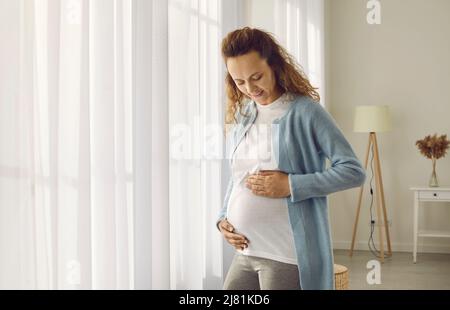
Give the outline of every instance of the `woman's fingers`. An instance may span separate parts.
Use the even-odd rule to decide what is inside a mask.
[[[234,227],[226,220],[224,220],[220,222],[219,226],[221,229],[221,231],[228,243],[232,245],[237,249],[243,249],[247,247],[249,242],[246,237],[240,234],[233,233],[234,229]]]
[[[227,239],[228,242],[232,245],[237,248],[242,248],[240,249],[246,248],[248,247],[248,243],[246,241],[230,239]]]
[[[220,227],[226,230],[227,231],[232,232],[234,231],[234,227],[226,220],[224,220],[220,223]]]
[[[245,242],[249,242],[248,241],[245,237],[245,236],[238,234],[226,232],[222,233],[224,234],[225,238],[232,240]]]
[[[272,175],[280,171],[274,170],[260,170],[258,174],[258,175],[265,176]]]
[[[246,181],[247,184],[258,185],[264,185],[265,182],[264,179],[251,177],[248,177]]]
[[[248,241],[246,237],[245,239],[245,236],[238,234],[228,232],[224,231],[223,233],[228,242],[234,246],[247,246],[249,242]]]

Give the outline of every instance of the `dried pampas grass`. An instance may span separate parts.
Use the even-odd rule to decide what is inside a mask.
[[[430,159],[439,159],[446,156],[447,150],[450,146],[450,142],[447,138],[447,135],[443,135],[438,137],[436,133],[433,136],[429,135],[424,138],[424,139],[416,141],[416,145],[417,145],[422,155]]]

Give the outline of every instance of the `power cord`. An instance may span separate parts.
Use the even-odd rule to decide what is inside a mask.
[[[371,146],[371,158],[370,162],[371,176],[370,183],[369,181],[371,199],[370,206],[370,234],[368,244],[369,248],[371,252],[375,257],[380,258],[382,257],[379,250],[377,249],[375,244],[373,234],[374,236],[375,225],[375,221],[373,217],[373,199],[374,201],[373,188],[372,183],[374,175],[373,168],[373,160],[374,155],[373,144]],[[390,258],[392,255],[388,253],[384,253],[384,258]],[[385,223],[386,226],[389,223]]]

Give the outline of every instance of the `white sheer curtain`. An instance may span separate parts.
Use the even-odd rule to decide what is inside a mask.
[[[274,0],[274,23],[275,27],[274,31],[281,44],[291,53],[302,66],[311,82],[314,87],[318,87],[321,98],[321,104],[325,106],[325,71],[324,67],[325,63],[324,38],[324,0]]]
[[[156,162],[164,147],[157,149],[148,134],[154,132],[168,133],[163,111],[153,106],[167,104],[167,82],[156,78],[167,76],[166,53],[166,46],[158,35],[167,28],[167,1],[123,0],[0,0],[0,65],[0,228],[0,288],[37,289],[90,289],[169,288],[169,275],[168,256],[168,183],[156,182],[153,172],[164,171],[164,165]],[[158,117],[161,123],[151,124],[152,117]],[[152,197],[152,189],[158,193]]]
[[[169,104],[171,147],[170,172],[171,254],[175,259],[171,261],[171,288],[176,289],[218,289],[222,288],[223,272],[223,241],[215,226],[218,212],[222,205],[223,189],[222,181],[223,150],[224,84],[224,66],[221,58],[220,44],[223,36],[238,25],[240,17],[243,13],[241,4],[234,0],[169,0]]]
[[[222,128],[224,104],[223,80],[224,67],[220,58],[220,41],[224,34],[235,27],[242,12],[239,0],[0,0],[0,234],[0,288],[35,289],[219,289],[222,285],[223,272],[222,251],[223,241],[214,224],[223,196]],[[191,138],[186,146],[193,152],[182,158],[169,155],[169,147],[176,144],[181,128],[187,128]]]
[[[246,1],[232,0],[0,0],[0,143],[0,288],[78,289],[131,288],[215,289],[221,287],[224,271],[223,241],[213,225],[221,205],[226,177],[224,172],[222,131],[224,95],[223,87],[224,67],[220,58],[220,40],[229,31],[241,26]],[[323,0],[278,0],[274,2],[276,15],[276,35],[304,67],[307,74],[324,96],[323,53]]]
[[[175,258],[171,263],[172,277],[172,289],[198,289],[219,287],[221,279],[221,238],[214,230],[214,218],[220,205],[220,161],[222,149],[220,142],[206,145],[207,135],[221,139],[221,133],[209,125],[220,125],[221,119],[220,74],[220,24],[221,0],[169,0],[169,77],[171,145],[170,178],[170,213],[177,216],[171,216],[171,252]]]

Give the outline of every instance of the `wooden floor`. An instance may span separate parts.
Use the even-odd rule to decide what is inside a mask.
[[[349,250],[334,250],[334,260],[336,264],[340,264],[349,268],[349,289],[354,290],[401,289],[426,289],[424,290],[435,289],[450,290],[450,254],[440,254],[418,253],[416,265],[412,261],[412,253],[400,252],[393,253],[392,257],[385,260],[384,264],[381,264],[381,284],[375,284],[371,285],[366,282],[367,275],[370,270],[366,266],[369,261],[377,259],[370,251],[355,251],[352,258],[348,256]]]

